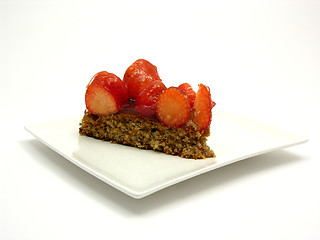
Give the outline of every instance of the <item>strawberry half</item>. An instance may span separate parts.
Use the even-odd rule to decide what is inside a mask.
[[[106,115],[110,114],[115,113],[122,109],[125,105],[129,103],[128,90],[126,84],[119,78],[114,74],[104,71],[98,73],[92,78],[87,87],[85,98],[85,101],[87,109],[90,112],[97,115]]]
[[[126,71],[124,75],[123,81],[127,84],[129,92],[129,98],[133,100],[135,100],[138,96],[143,90],[145,88],[152,82],[156,80],[162,81],[161,80],[158,74],[156,66],[152,65],[149,61],[142,59],[138,59],[140,60],[135,61]]]
[[[156,81],[151,82],[149,86],[148,86],[140,93],[136,99],[134,106],[134,110],[138,113],[145,116],[154,116],[155,114],[155,106],[158,99],[160,95],[163,91],[167,89],[165,85],[161,82],[163,81],[156,80]]]
[[[156,116],[160,122],[168,126],[173,127],[178,127],[184,125],[190,117],[190,113],[191,109],[189,101],[186,95],[182,91],[175,87],[170,87],[161,94],[156,104]]]
[[[196,96],[196,95],[195,91],[194,91],[189,83],[184,83],[178,86],[178,88],[184,92],[187,96],[190,102],[191,109],[193,107]]]
[[[196,97],[194,104],[194,110],[193,121],[199,126],[199,130],[203,130],[209,126],[211,122],[211,119],[212,115],[211,110],[214,105],[214,103],[211,99],[210,88],[202,84],[200,84],[197,92]]]

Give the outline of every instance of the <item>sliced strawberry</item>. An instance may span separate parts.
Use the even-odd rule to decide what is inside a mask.
[[[196,97],[194,104],[194,110],[193,121],[198,125],[200,130],[203,130],[209,126],[211,122],[211,116],[212,118],[211,110],[213,105],[212,103],[210,91],[209,87],[206,86],[202,84],[200,84],[197,92]]]
[[[118,112],[120,110],[119,109],[116,102],[114,97],[113,96],[110,92],[100,85],[96,83],[93,83],[88,86],[85,97],[85,101],[87,109],[90,112],[97,115],[106,115]]]
[[[195,91],[194,91],[189,83],[184,83],[178,86],[178,88],[184,92],[187,96],[190,102],[191,108],[193,107],[195,98],[196,98],[196,94]]]
[[[142,91],[145,88],[152,82],[156,80],[161,80],[158,74],[156,66],[152,65],[151,63],[146,60],[142,59],[140,59],[136,61],[126,70],[123,80],[127,85],[129,90],[129,98],[133,100],[135,100]]]
[[[170,87],[161,94],[156,104],[156,116],[160,121],[162,123],[168,126],[174,127],[178,127],[184,125],[190,117],[190,113],[191,109],[189,101],[186,95],[182,91],[175,87]]]
[[[91,80],[88,85],[85,98],[86,106],[89,112],[99,115],[105,115],[117,112],[123,108],[123,107],[129,103],[128,89],[125,83],[119,78],[114,74],[104,71],[96,74]]]
[[[91,81],[93,83],[97,83],[106,88],[106,90],[110,91],[111,93],[114,97],[118,105],[119,109],[122,109],[124,105],[129,104],[128,88],[126,84],[118,77],[115,74],[106,72],[107,71],[103,71],[96,74]]]
[[[165,90],[166,90],[166,86],[162,83],[162,81],[157,80],[152,82],[140,93],[136,99],[134,106],[134,110],[138,113],[145,116],[154,116],[155,114],[155,106],[158,99],[161,93]]]

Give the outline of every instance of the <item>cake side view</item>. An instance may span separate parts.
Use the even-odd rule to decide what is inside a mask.
[[[84,116],[80,124],[79,134],[115,143],[127,145],[144,149],[150,149],[185,158],[200,159],[215,157],[214,153],[206,143],[207,139],[210,134],[210,127],[212,115],[212,108],[216,105],[211,99],[211,95],[209,87],[199,83],[199,88],[196,93],[188,83],[184,83],[177,87],[166,87],[158,75],[157,68],[149,62],[140,58],[127,69],[122,80],[115,75],[105,71],[97,73],[91,80],[87,86],[85,98],[86,108]]]

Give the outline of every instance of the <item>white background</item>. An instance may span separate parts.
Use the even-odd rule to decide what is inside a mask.
[[[320,239],[320,161],[319,157],[320,51],[320,0],[307,0],[179,1],[76,1],[0,0],[0,86],[1,128],[0,187],[0,239],[148,239]],[[138,200],[129,197],[81,170],[36,140],[22,128],[26,124],[82,114],[85,108],[84,99],[85,86],[96,72],[106,70],[122,77],[127,67],[138,58],[145,58],[157,66],[161,78],[167,86],[176,86],[183,82],[190,82],[196,89],[199,82],[210,86],[216,107],[245,115],[303,135],[310,139],[308,143],[245,160],[194,178]]]

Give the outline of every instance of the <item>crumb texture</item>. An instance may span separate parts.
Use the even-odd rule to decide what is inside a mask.
[[[97,116],[86,111],[80,125],[79,133],[94,138],[145,149],[150,149],[167,153],[168,154],[177,155],[184,158],[201,159],[215,157],[214,153],[206,143],[207,138],[210,134],[209,128],[203,131],[198,131],[197,127],[191,120],[184,127],[178,128],[174,128],[162,125],[158,120],[150,118],[146,118],[130,113],[123,113],[105,116]]]

